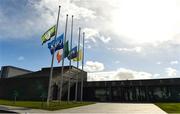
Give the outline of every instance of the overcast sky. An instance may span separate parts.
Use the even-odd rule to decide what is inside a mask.
[[[113,80],[140,79],[163,78],[167,78],[180,77],[180,0],[20,0],[0,0],[0,66],[7,65],[11,65],[36,71],[44,67],[49,67],[51,63],[51,55],[46,44],[42,46],[41,43],[41,35],[48,29],[56,23],[58,7],[59,3],[62,7],[61,10],[58,34],[60,34],[64,32],[66,14],[69,14],[68,33],[67,38],[70,39],[70,29],[71,15],[74,15],[74,23],[73,46],[77,45],[78,31],[78,27],[82,27],[82,31],[86,32],[85,43],[85,70],[89,72],[88,80]],[[55,60],[55,66],[59,66],[62,64],[58,64]],[[68,61],[66,60],[65,64],[68,65]]]

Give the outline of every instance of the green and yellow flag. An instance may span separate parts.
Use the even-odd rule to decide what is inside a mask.
[[[41,39],[42,41],[42,45],[47,42],[47,41],[51,39],[51,37],[53,37],[55,35],[56,31],[56,25],[55,25],[52,27],[42,35]]]
[[[82,51],[81,48],[78,52],[78,53],[77,57],[72,60],[74,61],[81,61],[82,59],[83,53],[82,55]]]

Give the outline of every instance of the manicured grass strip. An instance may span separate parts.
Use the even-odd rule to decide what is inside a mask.
[[[35,109],[39,109],[52,110],[56,110],[65,109],[69,108],[82,106],[86,105],[95,104],[92,102],[70,102],[68,103],[64,101],[60,102],[62,103],[56,102],[50,102],[49,108],[46,104],[46,102],[42,102],[44,103],[37,101],[16,101],[16,103],[12,102],[14,101],[4,100],[0,100],[0,105],[5,105],[12,106],[23,107]]]
[[[180,113],[180,103],[156,103],[156,105],[166,112],[169,113]]]

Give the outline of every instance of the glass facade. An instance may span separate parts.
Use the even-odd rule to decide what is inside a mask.
[[[114,82],[90,82],[87,83],[84,88],[84,93],[88,93],[91,92],[91,96],[88,96],[84,95],[84,100],[93,101],[112,102],[180,102],[180,85],[177,84],[174,80],[173,83],[165,83],[167,80],[155,81],[158,83],[153,83],[153,80],[148,80],[152,82],[144,83],[143,82],[143,81],[139,83],[136,81],[135,81],[131,84],[128,83],[124,81],[123,83],[118,81]]]

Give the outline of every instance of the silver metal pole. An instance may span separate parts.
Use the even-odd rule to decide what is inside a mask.
[[[77,101],[77,96],[78,92],[77,94],[78,90],[78,78],[79,72],[76,77],[76,81],[75,94],[75,101]],[[79,31],[78,44],[78,53],[80,50],[80,38],[81,32],[81,28],[79,26]],[[77,62],[77,70],[79,66],[79,54],[77,58],[78,59]]]
[[[72,44],[73,30],[73,14],[72,16],[71,29],[71,37],[70,42],[71,40],[70,47],[70,52],[72,49]],[[70,100],[70,91],[71,83],[71,79],[70,74],[68,80],[69,80],[68,83],[69,81],[68,86],[68,103]],[[71,67],[72,69],[71,64],[71,59],[70,57],[69,64],[69,74],[70,72]]]
[[[49,81],[48,91],[47,102],[47,106],[49,106],[49,103],[51,95],[50,96],[51,92],[51,84],[53,72],[53,68],[54,58],[55,49],[54,47],[53,52],[51,64],[50,74]],[[59,19],[60,11],[61,6],[59,6],[58,13],[57,22],[56,29],[55,38],[54,39],[56,40],[58,28]]]
[[[62,58],[63,56],[62,60],[62,64],[61,73],[61,77],[60,90],[60,102],[61,104],[62,96],[63,83],[63,79],[64,65],[64,54],[65,50],[63,48],[63,52],[62,56],[63,54]],[[64,43],[63,44],[67,43],[66,42],[67,26],[68,20],[68,13],[66,16],[66,21],[65,30]]]
[[[81,75],[81,101],[83,101],[83,86],[84,76],[84,72],[83,72],[84,68],[84,44],[85,32],[83,32],[83,50],[82,63],[82,70],[83,74],[82,72]]]

